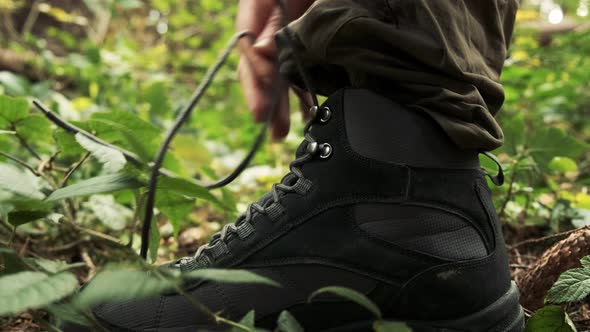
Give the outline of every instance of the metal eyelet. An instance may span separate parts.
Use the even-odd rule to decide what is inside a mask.
[[[320,117],[320,122],[325,123],[329,121],[332,115],[332,112],[329,107],[325,106],[327,107],[323,107],[322,110]]]
[[[324,143],[319,146],[320,152],[319,156],[323,159],[329,158],[332,154],[333,153],[333,149],[331,145],[327,143]]]
[[[319,146],[317,142],[308,142],[307,147],[307,152],[312,155],[316,153],[319,147]]]
[[[318,106],[312,106],[309,110],[310,113],[312,118],[315,118],[317,116],[318,110],[319,109]]]

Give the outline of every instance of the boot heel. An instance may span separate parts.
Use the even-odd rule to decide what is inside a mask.
[[[408,325],[412,328],[414,332],[476,332],[521,332],[524,330],[524,313],[522,308],[519,303],[519,295],[517,287],[513,281],[510,288],[503,296],[493,303],[479,311],[467,316],[458,319],[446,321],[424,322],[408,322]]]

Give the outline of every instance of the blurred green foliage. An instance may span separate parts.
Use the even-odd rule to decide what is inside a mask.
[[[147,163],[153,159],[164,135],[178,111],[233,33],[236,2],[225,0],[162,0],[46,1],[0,0],[0,191],[0,227],[2,245],[7,245],[22,235],[35,237],[46,243],[72,243],[82,234],[138,245],[136,237],[148,169],[121,160],[121,154],[95,146],[56,127],[29,106],[32,99],[41,100],[64,119],[108,142],[132,152]],[[506,227],[534,226],[549,234],[590,224],[590,152],[590,31],[587,18],[575,18],[585,0],[531,1],[523,3],[509,56],[501,80],[506,90],[506,102],[498,117],[505,134],[505,145],[495,152],[505,166],[507,185],[493,188],[495,204]],[[244,204],[255,199],[284,173],[301,138],[302,121],[294,111],[292,131],[285,143],[265,143],[251,166],[233,186],[210,193],[193,182],[171,178],[163,179],[156,203],[158,211],[150,257],[166,260],[174,256],[180,245],[174,240],[185,228],[198,226],[203,231],[202,242],[223,223],[231,221]],[[164,168],[182,177],[210,181],[230,171],[239,161],[257,134],[259,125],[253,122],[246,108],[237,80],[237,51],[220,72],[188,124],[176,138],[165,162]],[[573,27],[556,32],[547,28],[546,18],[558,3]],[[112,251],[104,251],[97,261],[113,260]],[[114,259],[130,258],[122,251]],[[493,169],[487,160],[482,159],[482,164]],[[35,278],[48,278],[44,273]]]

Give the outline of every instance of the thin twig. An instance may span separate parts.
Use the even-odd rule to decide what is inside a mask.
[[[147,189],[146,206],[141,236],[142,240],[140,256],[144,258],[147,257],[147,252],[149,244],[150,229],[151,225],[151,220],[153,216],[153,208],[155,201],[155,194],[158,178],[163,161],[169,146],[177,133],[184,124],[190,117],[195,106],[199,101],[210,84],[215,75],[226,61],[230,53],[237,43],[242,38],[251,34],[247,32],[242,32],[234,35],[216,62],[207,72],[203,80],[194,93],[189,102],[184,108],[176,120],[160,147],[155,160]]]
[[[31,33],[32,28],[37,20],[39,13],[38,2],[35,2],[32,7],[27,17],[23,26],[21,34],[23,38],[25,38],[27,34]]]
[[[554,234],[538,238],[531,239],[525,240],[508,247],[509,250],[513,250],[520,247],[528,245],[541,243],[554,239],[564,237],[571,234],[572,233],[579,231],[583,229],[590,229],[590,226],[585,226],[583,227],[574,229]]]
[[[20,159],[10,155],[1,151],[0,150],[0,155],[15,162],[24,167],[33,173],[35,176],[40,177],[42,176],[35,168],[24,161]]]
[[[82,164],[88,159],[91,154],[90,152],[87,152],[82,158],[71,167],[65,176],[60,186],[60,187],[64,187],[66,186],[68,181],[75,171],[79,169]]]
[[[21,135],[17,133],[14,134],[14,135],[19,141],[20,144],[35,158],[39,160],[43,160],[42,159],[38,153],[31,147]],[[13,125],[13,130],[16,131],[16,127],[15,129]]]

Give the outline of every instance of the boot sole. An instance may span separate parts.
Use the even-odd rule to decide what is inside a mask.
[[[519,303],[519,293],[516,285],[513,281],[508,291],[500,298],[493,303],[481,310],[458,319],[451,320],[429,321],[406,321],[405,323],[412,328],[412,332],[522,332],[524,329],[524,313],[522,308]],[[373,322],[367,321],[329,329],[321,332],[355,332],[374,331],[373,326]]]
[[[513,281],[510,288],[503,296],[493,303],[481,310],[461,318],[452,320],[428,321],[406,321],[405,323],[411,328],[413,332],[522,332],[524,329],[524,313],[522,308],[519,303],[519,293],[515,283]],[[374,321],[364,321],[338,327],[327,329],[320,332],[366,332],[375,331],[373,327]],[[195,326],[189,327],[144,329],[143,332],[178,332],[211,331],[228,331],[227,328],[217,326],[213,327]],[[80,326],[70,325],[66,331],[71,332],[86,332],[91,330],[89,328]],[[108,331],[126,332],[130,330],[108,327]],[[388,321],[396,321],[389,319],[384,319]]]

